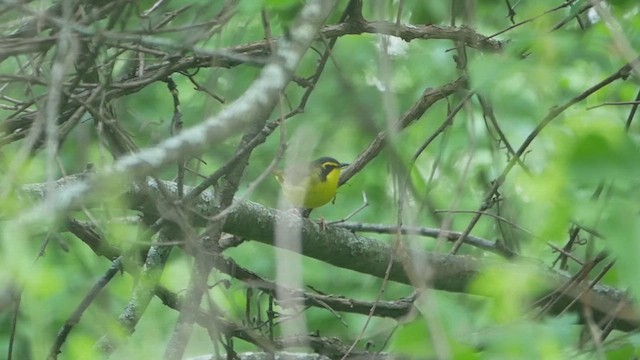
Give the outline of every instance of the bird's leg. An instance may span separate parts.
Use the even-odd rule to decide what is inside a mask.
[[[317,221],[321,231],[325,231],[327,227],[328,223],[325,221],[324,217],[320,217]]]
[[[309,218],[310,214],[313,209],[311,208],[297,208],[299,215],[304,218]]]
[[[295,212],[300,216],[303,218],[309,218],[310,214],[313,209],[311,208],[295,208]],[[320,227],[321,231],[325,230],[328,224],[323,217],[319,217],[321,218],[317,220],[317,222]]]

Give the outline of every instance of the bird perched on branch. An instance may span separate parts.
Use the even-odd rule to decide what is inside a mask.
[[[335,197],[338,185],[341,169],[349,165],[330,157],[322,157],[306,165],[286,169],[285,171],[277,170],[274,173],[283,190],[284,195],[289,202],[301,211],[302,217],[307,217],[312,209],[320,207],[331,201]]]

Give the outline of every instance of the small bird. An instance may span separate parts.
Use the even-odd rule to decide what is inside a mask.
[[[312,209],[323,206],[335,197],[338,185],[341,169],[349,165],[330,157],[322,157],[305,166],[294,167],[285,171],[278,170],[274,172],[276,178],[282,187],[284,195],[291,204],[300,209],[303,217],[307,217]]]

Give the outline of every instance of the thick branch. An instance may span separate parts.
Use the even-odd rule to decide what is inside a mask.
[[[390,260],[393,262],[389,276],[390,280],[412,285],[404,269],[408,256],[425,261],[431,274],[431,286],[436,289],[454,292],[466,292],[469,284],[479,275],[486,265],[496,265],[503,266],[505,272],[520,271],[527,264],[492,264],[469,256],[442,254],[423,251],[411,254],[394,254],[390,245],[374,239],[363,237],[346,230],[333,227],[322,229],[317,223],[303,218],[301,229],[303,241],[302,254],[342,268],[348,269],[382,278]],[[540,281],[546,288],[542,291],[542,295],[553,294],[561,298],[551,311],[556,314],[564,311],[566,306],[578,298],[574,309],[579,310],[582,305],[587,305],[593,308],[598,320],[611,315],[618,320],[615,325],[618,329],[628,330],[637,328],[640,324],[640,316],[622,292],[605,286],[595,285],[591,290],[584,284],[570,286],[561,293],[553,293],[572,279],[568,276],[543,269],[533,265]],[[275,246],[274,227],[278,222],[296,229],[301,220],[294,215],[267,208],[259,204],[247,201],[234,204],[235,208],[228,217],[224,231],[245,238]],[[198,211],[205,215],[211,214],[211,209],[215,209],[211,193],[205,191],[195,205]],[[176,187],[174,183],[166,182],[166,186],[174,192]],[[143,201],[137,204],[143,212],[147,208]],[[621,309],[614,314],[610,314],[615,309]]]
[[[346,22],[334,25],[324,27],[322,30],[322,35],[328,38],[343,36],[346,34],[353,34],[355,35],[365,33],[389,35],[399,37],[408,42],[415,39],[435,39],[452,40],[464,43],[467,46],[484,51],[495,52],[501,51],[504,45],[501,41],[489,38],[467,27],[455,27],[431,25],[411,25],[399,24],[395,22],[383,21],[357,21],[355,22]]]
[[[469,285],[487,265],[496,265],[503,266],[505,272],[521,271],[528,265],[521,263],[492,264],[470,256],[442,254],[423,251],[411,254],[394,254],[390,245],[374,239],[363,237],[346,230],[333,227],[322,229],[317,223],[303,218],[301,229],[303,241],[302,254],[326,262],[335,266],[383,278],[389,261],[393,261],[388,280],[412,285],[403,267],[409,257],[423,260],[431,273],[431,286],[436,289],[454,292],[466,292]],[[576,299],[574,310],[579,310],[583,305],[593,307],[597,321],[610,315],[616,319],[615,328],[629,330],[640,327],[640,316],[623,292],[604,286],[596,285],[591,289],[587,289],[587,284],[571,285],[561,293],[554,292],[571,282],[571,277],[532,265],[540,280],[546,287],[542,292],[542,296],[552,294],[561,298],[550,312],[559,313],[564,311],[566,306]],[[263,207],[259,204],[247,201],[235,204],[235,208],[228,217],[224,231],[239,236],[275,246],[274,231],[276,223],[288,224],[294,232],[301,221],[294,215]],[[199,211],[206,215],[209,209],[214,209],[211,194],[205,192],[196,205]],[[620,309],[615,314],[611,312]]]
[[[278,221],[296,230],[301,221],[301,229],[303,240],[302,254],[342,268],[348,269],[382,278],[390,260],[393,262],[389,276],[389,280],[412,285],[402,266],[409,256],[424,261],[428,267],[431,277],[431,286],[435,289],[454,292],[466,292],[469,284],[476,278],[486,265],[503,266],[505,272],[520,271],[526,264],[501,263],[493,264],[468,256],[443,254],[421,251],[410,254],[394,254],[390,245],[377,240],[360,236],[344,229],[329,227],[323,230],[318,224],[307,219],[301,220],[294,215],[267,208],[259,204],[248,201],[235,202],[224,227],[224,231],[238,236],[267,244],[274,245],[274,227]],[[550,312],[558,314],[564,311],[566,306],[576,299],[574,309],[579,310],[582,305],[587,305],[593,308],[596,321],[608,316],[616,318],[615,327],[622,330],[631,330],[640,326],[640,316],[622,291],[596,284],[592,289],[587,288],[587,284],[572,285],[560,293],[554,292],[571,282],[571,277],[534,266],[540,283],[547,287],[541,291],[541,296],[552,294],[561,298]],[[147,186],[143,187],[135,185],[128,187],[126,197],[132,200],[131,207],[140,211],[153,213],[157,211],[150,197],[161,195],[157,185],[153,180],[149,180]],[[216,210],[213,194],[209,191],[204,191],[194,203],[195,210],[207,217],[213,215]],[[27,185],[22,189],[38,197],[43,195],[46,183]],[[56,182],[56,186],[61,189],[73,182],[73,176]],[[172,182],[164,182],[165,191],[177,193],[177,185]],[[198,217],[194,219],[196,226],[206,226],[204,218]]]

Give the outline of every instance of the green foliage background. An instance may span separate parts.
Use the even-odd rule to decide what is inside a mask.
[[[640,251],[638,137],[640,126],[636,117],[625,132],[630,106],[597,106],[607,102],[632,102],[639,87],[635,71],[626,82],[616,82],[568,109],[541,132],[523,159],[530,172],[516,166],[500,190],[509,209],[510,232],[520,243],[522,257],[550,267],[558,255],[547,244],[563,247],[572,221],[596,232],[572,253],[584,260],[605,249],[616,262],[601,282],[639,296]],[[528,305],[537,290],[535,278],[526,270],[504,274],[499,266],[484,272],[469,291],[472,295],[425,290],[416,303],[419,312],[403,320],[372,318],[362,338],[372,343],[372,351],[383,349],[423,359],[444,355],[458,359],[490,358],[559,359],[571,357],[625,359],[640,355],[637,334],[613,333],[602,346],[578,345],[583,334],[575,313],[537,319]],[[611,1],[607,7],[620,28],[613,29],[602,21],[590,22],[583,13],[584,30],[574,19],[556,32],[550,29],[588,1],[576,1],[572,6],[550,13],[496,37],[507,42],[501,54],[466,48],[470,87],[489,98],[502,131],[516,149],[554,106],[560,106],[619,69],[640,49],[640,8],[635,1]],[[487,126],[475,97],[456,117],[452,125],[411,164],[416,149],[435,131],[462,96],[453,96],[429,109],[420,120],[390,138],[390,145],[340,190],[335,203],[314,211],[311,218],[342,219],[361,205],[363,192],[370,204],[350,221],[396,225],[397,218],[397,165],[412,166],[411,182],[415,192],[409,195],[403,224],[464,230],[472,214],[439,211],[476,211],[490,184],[507,165],[509,157]],[[286,121],[286,134],[290,150],[282,163],[301,146],[312,158],[329,155],[349,163],[429,88],[437,88],[461,76],[453,60],[455,44],[448,40],[391,41],[388,45],[401,48],[400,53],[387,56],[381,51],[383,37],[373,34],[341,36],[304,112]],[[22,299],[16,334],[16,358],[44,358],[57,331],[109,264],[70,234],[44,230],[28,242],[11,241],[15,234],[2,233],[0,287],[22,284]],[[168,137],[173,107],[165,82],[157,82],[115,102],[117,118],[141,148],[151,146]],[[62,358],[94,358],[94,344],[105,332],[116,329],[117,317],[129,298],[134,279],[128,274],[117,275],[87,311],[63,348]],[[196,45],[213,50],[260,40],[265,36],[259,10],[266,7],[274,37],[283,34],[299,9],[297,1],[240,1],[236,13],[221,33]],[[302,257],[304,283],[320,291],[359,300],[375,301],[383,280]],[[113,358],[160,358],[178,315],[154,299],[130,339],[114,354]],[[88,118],[79,124],[60,150],[56,177],[83,171],[89,161],[101,169],[114,161],[98,140],[93,122]],[[275,157],[280,141],[278,130],[252,153],[238,196],[277,208],[280,188],[271,176],[250,193],[245,191]],[[229,103],[242,94],[261,71],[257,66],[245,65],[232,68],[200,68],[192,78]],[[310,332],[337,337],[349,344],[359,335],[368,317],[341,313],[341,320],[325,309],[311,308],[304,312]],[[10,170],[24,145],[21,141],[1,146],[3,174],[4,187],[47,180],[46,153],[38,152],[16,170]],[[109,220],[136,214],[113,201],[90,211],[100,222],[108,241],[125,249],[138,247],[143,239],[137,227]],[[226,107],[195,88],[187,77],[175,73],[185,128],[199,123]],[[283,256],[300,256],[250,241],[226,252],[234,261],[266,278],[275,279],[275,264]],[[455,20],[487,36],[511,26],[503,2],[477,0],[467,16],[462,9]],[[401,23],[450,25],[451,2],[404,1]],[[246,285],[233,280],[228,288],[218,285],[210,290],[211,297],[233,321],[244,321]],[[177,292],[186,288],[193,260],[176,248],[162,276],[162,283]],[[172,26],[183,26],[213,17],[222,5],[203,1],[167,1],[165,12],[192,5],[186,16],[177,16]],[[211,173],[234,153],[239,137],[211,147],[192,168],[203,175]],[[364,15],[367,20],[396,21],[398,2],[365,1]],[[516,21],[531,19],[562,3],[559,1],[518,1]],[[472,234],[491,240],[502,240],[503,235],[494,218],[484,216]],[[451,244],[413,235],[403,238],[414,248],[447,253]],[[197,327],[185,356],[213,352],[206,331]],[[7,220],[32,205],[12,196],[2,199],[3,216]],[[0,353],[7,353],[11,309],[0,309]],[[412,287],[389,282],[381,298],[391,300],[411,295]],[[315,69],[319,55],[310,50],[296,75],[309,77]],[[287,108],[295,107],[305,90],[292,83],[286,92]],[[2,93],[13,98],[24,98],[24,83],[8,82]],[[500,262],[506,260],[465,245],[461,253]],[[114,69],[116,79],[124,74],[133,55],[125,52]],[[0,65],[0,73],[13,74],[19,64],[7,60]],[[166,168],[157,175],[167,180],[175,177],[175,168]],[[632,54],[621,54],[616,41],[627,41]],[[236,351],[256,349],[252,344],[235,341]],[[182,42],[183,33],[167,33],[160,36]],[[607,194],[594,200],[593,193],[602,183]],[[257,294],[254,299],[265,309],[268,297]],[[393,236],[366,234],[391,244]],[[570,261],[567,273],[576,273],[581,265]],[[43,257],[36,257],[45,239],[49,241]],[[210,283],[229,278],[213,272]],[[105,20],[87,26],[97,30],[105,26]],[[34,86],[31,91],[41,95],[47,86]],[[189,173],[188,183],[197,184],[200,178]],[[136,28],[139,19],[131,16],[129,27]],[[2,119],[13,113],[5,108],[0,111]],[[140,8],[150,7],[152,1],[141,1]]]

